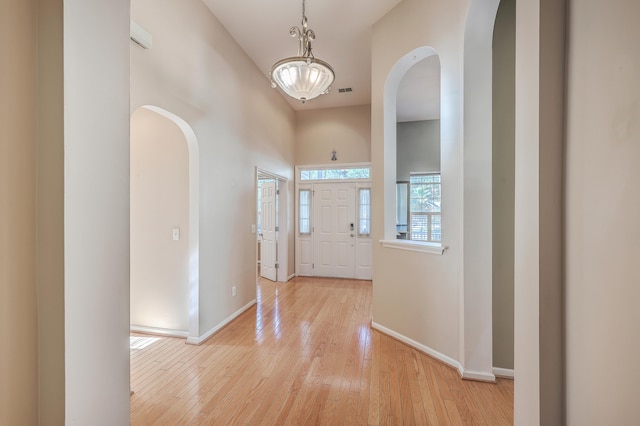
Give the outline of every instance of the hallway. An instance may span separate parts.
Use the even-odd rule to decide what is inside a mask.
[[[456,371],[405,345],[370,328],[372,290],[370,281],[311,278],[297,278],[287,283],[261,282],[257,289],[257,304],[199,347],[186,345],[182,339],[131,334],[131,424],[245,424],[249,425],[316,424],[393,424],[469,424],[506,425],[513,423],[513,381],[499,379],[496,385],[461,380]]]

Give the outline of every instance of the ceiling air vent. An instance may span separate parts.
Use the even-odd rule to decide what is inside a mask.
[[[338,89],[339,93],[346,93],[354,91],[351,89],[353,88],[348,87],[350,88],[342,88]]]

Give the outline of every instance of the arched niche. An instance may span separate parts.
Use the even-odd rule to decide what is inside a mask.
[[[400,82],[397,94],[396,120],[397,124],[396,153],[396,184],[397,188],[396,201],[397,205],[396,222],[397,239],[402,240],[422,241],[441,245],[442,238],[441,183],[441,137],[440,133],[441,85],[441,67],[439,55],[431,55],[414,63],[407,71]]]
[[[131,194],[132,283],[132,328],[158,333],[197,339],[199,335],[199,150],[196,136],[189,124],[177,115],[156,106],[145,105],[136,109],[131,116]],[[175,277],[176,284],[167,283],[160,284],[164,277],[160,277],[154,285],[165,286],[154,291],[150,283],[144,281],[149,279],[149,274],[136,276],[137,271],[148,271],[166,267],[171,269],[166,273]],[[145,174],[149,175],[146,181],[136,182]],[[145,198],[144,202],[135,198],[139,196]],[[135,324],[136,320],[149,324]],[[162,153],[161,143],[167,151]],[[141,311],[133,315],[134,308]],[[145,228],[136,230],[136,226]],[[148,211],[155,206],[155,211]]]
[[[384,164],[384,199],[389,201],[384,203],[384,240],[396,240],[396,196],[397,158],[397,130],[398,108],[398,95],[402,80],[413,66],[428,58],[439,55],[436,50],[428,46],[423,46],[410,51],[399,59],[392,68],[385,82],[384,93],[384,156],[386,160]]]

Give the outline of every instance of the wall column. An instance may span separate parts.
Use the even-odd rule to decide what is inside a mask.
[[[564,423],[563,382],[563,330],[562,305],[563,267],[562,228],[564,120],[565,26],[565,1],[551,0],[517,1],[516,12],[516,138],[514,275],[515,297],[515,423],[519,425],[560,425]]]

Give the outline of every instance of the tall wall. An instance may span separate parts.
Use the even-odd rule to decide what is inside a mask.
[[[0,227],[0,338],[3,342],[0,347],[0,424],[38,424],[38,348],[36,266],[36,171],[37,111],[37,7],[35,2],[1,2],[0,7],[0,36],[3,41],[0,45],[0,125]]]
[[[455,360],[461,360],[460,329],[461,196],[462,104],[461,91],[462,53],[465,1],[436,1],[404,0],[374,25],[372,44],[372,146],[373,184],[376,192],[372,207],[373,226],[372,239],[376,241],[395,237],[396,143],[396,122],[395,109],[391,115],[384,112],[390,105],[395,108],[395,98],[385,87],[395,64],[404,56],[420,47],[431,46],[439,56],[442,72],[441,95],[441,160],[443,203],[443,244],[450,247],[443,256],[384,247],[377,243],[373,245],[373,322]],[[396,76],[398,85],[401,77]]]
[[[369,105],[361,106],[305,110],[296,112],[295,155],[295,165],[332,164],[331,155],[334,148],[337,153],[337,163],[348,163],[367,162],[371,161],[371,109]]]
[[[131,319],[131,325],[186,332],[189,328],[189,240],[190,232],[189,209],[189,152],[186,138],[179,126],[167,118],[146,108],[138,108],[131,117]],[[179,239],[175,241],[172,234],[174,227],[179,229]]]
[[[640,299],[640,270],[637,263],[640,258],[640,169],[637,162],[640,157],[640,54],[636,43],[640,36],[637,18],[640,14],[640,2],[619,0],[611,2],[570,1],[568,56],[567,143],[565,214],[566,260],[565,292],[566,326],[566,425],[635,424],[640,416],[637,385],[640,381],[640,372],[635,368],[640,350],[640,311],[637,304]]]
[[[267,76],[261,73],[204,4],[198,0],[176,1],[166,0],[132,0],[131,18],[153,35],[153,47],[147,51],[131,43],[131,111],[142,105],[155,105],[181,117],[192,127],[198,141],[200,157],[200,253],[199,335],[205,334],[256,298],[256,235],[251,233],[251,225],[256,223],[256,166],[289,179],[289,192],[293,195],[293,176],[295,115],[279,93],[271,88]],[[289,201],[289,274],[293,273],[293,202]],[[237,297],[232,297],[231,286],[237,286]]]
[[[104,425],[127,424],[129,420],[129,117],[129,1],[64,0],[64,153],[65,329],[65,384],[66,424],[91,424]]]
[[[439,120],[426,120],[424,121],[418,121],[397,123],[397,152],[396,171],[397,181],[409,181],[410,173],[440,172],[440,124]]]
[[[496,18],[493,41],[493,114],[492,185],[493,201],[492,205],[493,223],[492,267],[493,281],[492,303],[493,313],[493,366],[513,370],[514,356],[514,238],[515,156],[515,0],[501,0]]]

